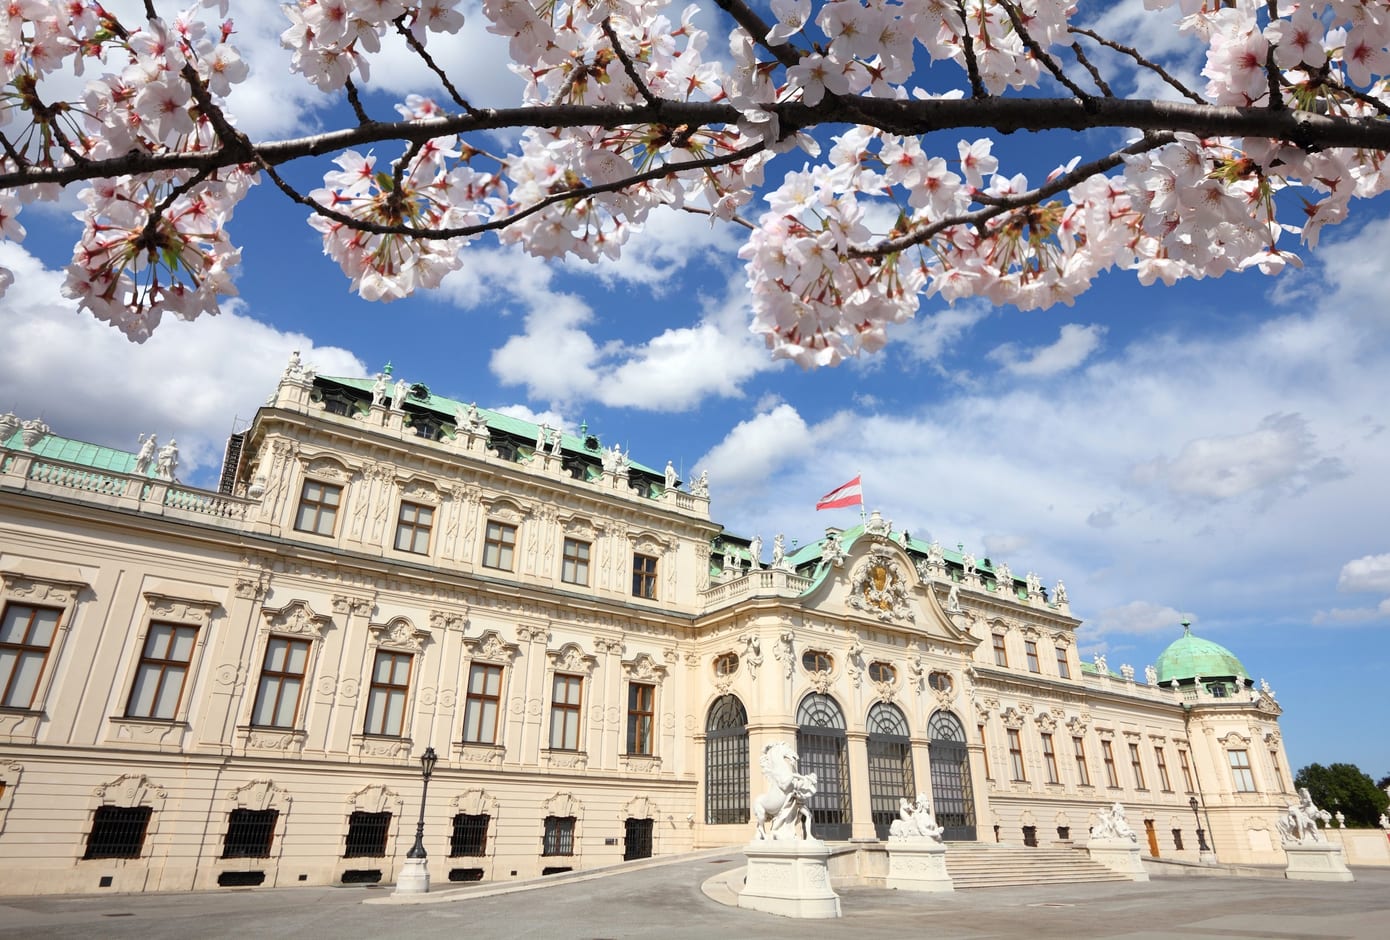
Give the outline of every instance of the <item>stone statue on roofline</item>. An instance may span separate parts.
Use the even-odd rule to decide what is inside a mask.
[[[139,447],[134,467],[134,474],[146,476],[154,463],[157,451],[156,435],[152,433],[147,436],[141,434],[138,439]]]
[[[4,444],[20,426],[20,421],[14,412],[8,412],[0,415],[0,445]]]
[[[755,535],[749,546],[749,551],[752,564],[751,570],[761,570],[762,566],[761,559],[761,554],[763,543],[762,539],[760,535]]]
[[[708,470],[702,470],[698,476],[692,483],[690,489],[693,496],[704,498],[708,498],[709,493],[708,474]]]
[[[403,411],[408,391],[408,383],[403,379],[399,379],[395,384],[392,399],[392,409],[398,411]]]
[[[776,569],[786,568],[785,538],[782,533],[778,533],[774,538],[771,568]]]
[[[1156,668],[1151,664],[1145,666],[1145,677],[1146,681],[1149,686],[1156,686],[1158,683],[1158,676]]]
[[[371,390],[372,400],[371,402],[373,406],[384,406],[387,392],[387,382],[384,373],[377,373],[374,383]]]
[[[178,462],[178,452],[176,440],[171,438],[168,444],[159,449],[157,460],[156,475],[161,479],[172,481],[176,479],[175,474]]]
[[[1053,599],[1056,605],[1060,607],[1068,606],[1068,595],[1063,581],[1059,580],[1056,584],[1053,593]]]
[[[962,557],[963,576],[968,579],[973,578],[976,574],[976,557],[971,552],[965,552]]]
[[[550,454],[557,456],[562,456],[563,432],[559,427],[552,430],[550,441]]]
[[[664,472],[664,486],[665,490],[676,490],[678,483],[678,477],[672,461],[668,460]]]

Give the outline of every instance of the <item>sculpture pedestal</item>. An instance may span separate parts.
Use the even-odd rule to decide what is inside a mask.
[[[393,895],[408,895],[428,893],[430,889],[430,878],[427,865],[427,858],[407,858],[403,864],[402,868],[398,875]]]
[[[895,841],[890,840],[886,847],[889,863],[889,870],[885,885],[889,889],[930,892],[953,892],[954,886],[945,864],[946,845],[929,840]]]
[[[1126,839],[1092,839],[1086,846],[1089,855],[1092,860],[1112,870],[1126,875],[1136,882],[1145,882],[1149,880],[1149,876],[1143,868],[1140,852],[1140,847],[1136,842]]]
[[[1286,878],[1292,880],[1306,880],[1350,882],[1354,880],[1353,874],[1346,865],[1342,846],[1322,842],[1302,843],[1285,842],[1282,846],[1287,858]]]
[[[777,841],[768,840],[749,843],[743,851],[748,860],[744,887],[738,898],[738,907],[798,918],[836,918],[841,916],[840,899],[831,886],[827,866],[830,848],[821,840],[799,840]]]

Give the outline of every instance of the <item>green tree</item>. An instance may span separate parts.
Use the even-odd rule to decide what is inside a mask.
[[[1316,763],[1300,768],[1295,777],[1295,786],[1299,788],[1307,787],[1316,806],[1333,813],[1342,812],[1349,827],[1375,827],[1380,816],[1390,805],[1390,796],[1355,765],[1346,763],[1335,763],[1326,767]]]

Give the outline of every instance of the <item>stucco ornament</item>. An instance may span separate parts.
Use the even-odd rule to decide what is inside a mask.
[[[1137,835],[1132,828],[1128,825],[1124,808],[1121,802],[1115,802],[1111,808],[1099,810],[1097,821],[1091,832],[1091,839],[1096,840],[1126,840],[1137,843]]]
[[[909,603],[906,577],[901,566],[894,558],[890,550],[884,546],[874,546],[870,551],[868,557],[855,568],[851,578],[851,593],[847,602],[850,607],[868,612],[882,621],[897,619],[914,620],[914,615]]]
[[[1284,816],[1275,823],[1283,843],[1307,844],[1325,842],[1326,838],[1319,829],[1318,822],[1331,822],[1331,814],[1315,805],[1307,788],[1299,789],[1299,800],[1295,803],[1290,803]]]
[[[811,822],[810,801],[817,791],[817,778],[815,773],[802,775],[798,772],[799,756],[787,742],[777,741],[765,746],[759,762],[770,788],[753,802],[752,814],[756,827],[755,840],[789,841],[811,839]]]
[[[899,799],[899,818],[890,824],[890,841],[920,841],[925,840],[937,843],[943,842],[944,829],[936,821],[925,793],[919,793],[913,803],[904,798]]]

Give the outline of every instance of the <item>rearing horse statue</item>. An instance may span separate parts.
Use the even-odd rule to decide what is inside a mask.
[[[803,775],[798,772],[799,755],[786,743],[778,741],[765,746],[759,764],[769,783],[769,789],[753,802],[752,813],[756,828],[756,839],[787,840],[810,839],[811,812],[809,806],[810,801],[817,791],[817,779],[814,773]]]

